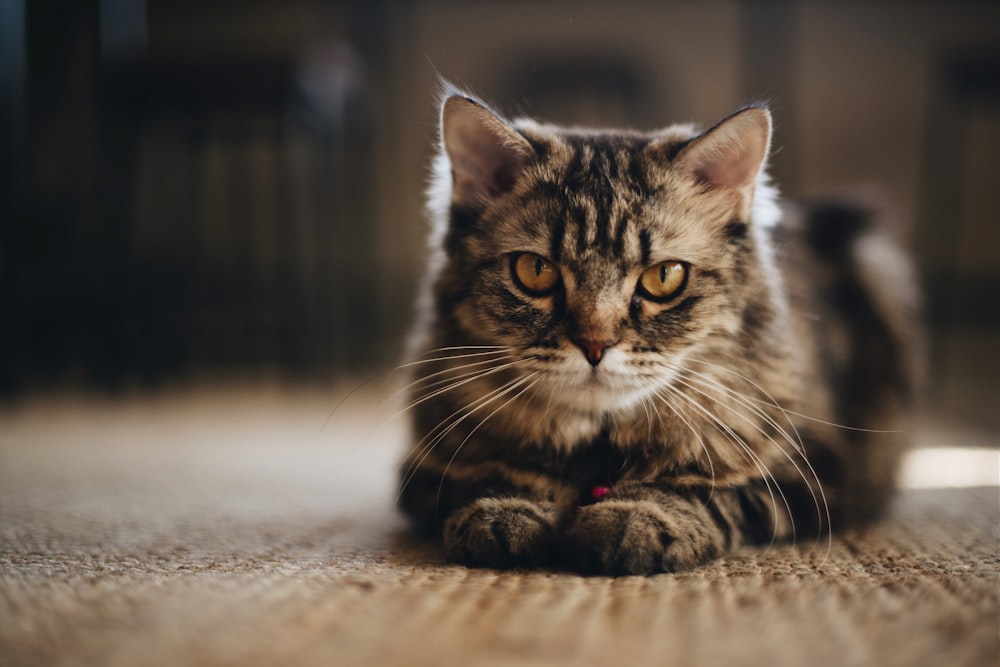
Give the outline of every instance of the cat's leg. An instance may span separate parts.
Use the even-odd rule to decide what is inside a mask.
[[[430,465],[421,466],[407,481],[400,498],[400,507],[428,531],[441,534],[447,557],[450,561],[472,566],[501,568],[530,567],[551,564],[554,560],[557,527],[560,517],[560,511],[552,496],[553,483],[549,480],[518,479],[517,471],[508,465],[484,466],[472,474],[458,466],[446,471]]]
[[[710,561],[743,544],[785,538],[791,535],[793,523],[780,497],[763,484],[736,488],[694,489],[671,489],[633,483],[619,485],[596,503],[580,507],[568,526],[564,538],[564,552],[570,565],[584,573],[617,575],[683,571]]]

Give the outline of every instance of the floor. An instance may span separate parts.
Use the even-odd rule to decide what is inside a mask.
[[[904,470],[904,486],[891,517],[876,529],[822,542],[749,550],[691,573],[640,578],[583,578],[563,573],[472,570],[445,564],[433,545],[414,540],[392,507],[395,488],[394,464],[405,434],[403,422],[363,390],[338,403],[343,393],[257,385],[172,392],[117,400],[44,396],[0,409],[0,665],[601,665],[633,663],[667,665],[995,665],[1000,648],[1000,459],[995,435],[950,428],[925,429]]]

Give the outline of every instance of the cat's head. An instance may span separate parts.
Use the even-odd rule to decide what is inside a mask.
[[[772,118],[765,107],[745,107],[701,134],[686,125],[650,133],[565,129],[524,120],[507,121],[476,98],[454,91],[442,100],[441,149],[431,190],[431,211],[437,225],[436,344],[502,346],[520,361],[516,372],[533,377],[538,393],[557,405],[582,411],[610,411],[630,405],[667,384],[688,356],[740,354],[748,319],[761,316],[746,311],[767,301],[768,278],[756,227],[772,223],[777,213],[763,170],[769,147]]]

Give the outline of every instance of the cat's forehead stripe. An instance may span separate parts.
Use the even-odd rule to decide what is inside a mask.
[[[538,183],[549,193],[560,192],[565,200],[565,213],[551,221],[551,256],[557,262],[565,252],[584,256],[589,249],[599,249],[620,257],[630,248],[636,260],[647,261],[649,254],[649,234],[644,241],[633,237],[635,233],[633,222],[637,213],[645,179],[636,177],[644,172],[638,150],[644,142],[633,139],[628,141],[617,138],[571,136],[563,139],[564,150],[544,171],[548,180]],[[550,179],[558,179],[560,186],[552,189]]]
[[[651,257],[651,240],[649,231],[644,228],[639,230],[639,240],[641,256],[641,264],[646,266],[649,262]]]
[[[565,237],[567,223],[564,216],[557,216],[551,222],[551,227],[550,232],[551,236],[550,245],[550,256],[552,260],[558,263],[561,259]]]

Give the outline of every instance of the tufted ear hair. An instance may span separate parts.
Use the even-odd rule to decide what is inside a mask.
[[[772,124],[770,112],[764,107],[748,107],[729,116],[681,147],[673,159],[674,168],[686,171],[697,181],[712,189],[731,189],[744,190],[752,188],[767,158],[770,142]]]
[[[528,161],[534,152],[527,140],[500,118],[478,101],[460,94],[452,94],[443,101],[441,116],[441,137],[443,149],[449,160],[452,174],[452,203],[475,208],[483,208],[495,199],[511,190]]]

